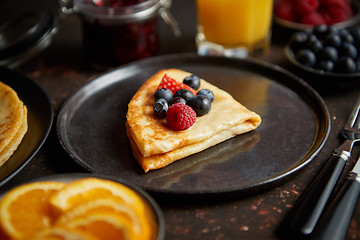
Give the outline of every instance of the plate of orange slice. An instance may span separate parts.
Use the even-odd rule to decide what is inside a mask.
[[[128,239],[160,240],[164,239],[164,222],[162,213],[156,202],[145,192],[135,186],[98,175],[88,174],[63,174],[34,180],[16,187],[3,194],[0,200],[0,239],[10,240],[15,239],[40,240],[57,239],[97,240]]]

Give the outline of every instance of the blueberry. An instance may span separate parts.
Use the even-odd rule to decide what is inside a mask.
[[[353,37],[355,41],[355,42],[360,43],[360,28],[356,28],[352,30],[351,29],[351,34]]]
[[[351,43],[347,42],[344,42],[339,48],[339,52],[340,56],[347,56],[353,59],[356,59],[358,55],[356,47]]]
[[[354,73],[356,70],[356,64],[353,59],[352,59],[349,57],[341,57],[335,64],[334,68],[334,72],[341,73]]]
[[[189,102],[189,106],[196,112],[197,116],[202,116],[210,112],[211,108],[211,102],[208,98],[203,95],[197,95]]]
[[[190,91],[186,89],[180,89],[175,93],[174,97],[180,97],[184,99],[185,99],[186,102],[189,102],[193,97],[194,99],[194,94]]]
[[[317,66],[317,69],[320,70],[327,72],[332,72],[334,67],[334,62],[329,60],[321,60]]]
[[[354,42],[354,38],[351,34],[350,31],[344,28],[340,30],[339,29],[339,34],[343,42],[347,42],[352,43]]]
[[[199,77],[195,75],[191,75],[184,78],[183,83],[187,85],[196,90],[199,88],[200,84],[200,77]]]
[[[181,103],[186,105],[187,103],[185,99],[181,97],[174,97],[172,100],[170,105],[176,104],[177,103]]]
[[[155,115],[161,118],[165,118],[168,108],[168,104],[167,100],[161,98],[157,100],[153,106],[153,108]]]
[[[336,61],[338,58],[338,53],[337,49],[331,46],[325,46],[320,52],[320,59],[323,60],[327,60]]]
[[[328,32],[328,26],[324,24],[320,24],[320,25],[315,26],[312,33],[320,39],[324,38]]]
[[[321,41],[314,35],[311,35],[307,41],[306,46],[306,48],[314,52],[315,53],[317,53],[322,49],[323,45]]]
[[[328,25],[327,34],[325,35],[339,34],[339,28],[333,25],[329,26]]]
[[[197,95],[203,95],[207,97],[211,102],[213,102],[215,98],[213,92],[211,90],[207,89],[202,89],[198,91]]]
[[[311,50],[307,49],[302,49],[297,52],[296,57],[297,61],[305,66],[309,67],[313,67],[315,65],[316,61],[316,57],[314,53]]]
[[[296,51],[301,48],[304,48],[308,38],[308,35],[306,33],[302,32],[296,32],[298,33],[294,33],[291,38],[290,48],[294,51]]]
[[[162,88],[162,89],[157,90],[154,95],[155,101],[162,98],[163,100],[164,98],[167,102],[171,102],[171,101],[173,97],[173,94],[171,90],[169,89]]]
[[[326,36],[324,40],[324,45],[336,47],[339,47],[340,46],[342,42],[341,38],[339,34],[331,34],[327,36]]]

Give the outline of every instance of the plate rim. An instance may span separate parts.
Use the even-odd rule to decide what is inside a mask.
[[[57,121],[57,132],[60,143],[73,160],[86,169],[95,173],[104,174],[84,163],[82,159],[78,159],[75,152],[70,151],[72,147],[68,145],[68,140],[63,138],[66,134],[64,131],[64,121],[67,120],[67,109],[70,103],[86,88],[90,88],[95,81],[101,81],[102,77],[117,73],[127,68],[131,68],[135,65],[144,65],[158,61],[169,61],[183,59],[189,59],[197,61],[207,60],[212,61],[226,61],[242,63],[247,62],[251,64],[260,65],[264,68],[270,71],[276,71],[278,74],[285,75],[295,81],[297,85],[301,86],[305,89],[307,89],[311,96],[303,96],[304,100],[310,101],[312,97],[317,100],[321,111],[324,115],[323,116],[322,123],[324,128],[322,132],[323,138],[311,145],[306,153],[307,159],[299,164],[300,160],[298,161],[296,165],[282,173],[267,179],[264,179],[255,183],[250,187],[240,190],[236,187],[232,188],[228,188],[224,191],[217,189],[213,191],[210,190],[193,192],[175,190],[176,192],[148,187],[142,186],[145,190],[154,194],[166,195],[170,195],[174,194],[179,195],[206,195],[234,193],[251,192],[256,188],[261,190],[263,185],[272,185],[278,182],[282,179],[286,179],[295,172],[301,169],[314,159],[319,153],[323,147],[329,135],[331,127],[330,114],[324,101],[320,95],[309,84],[299,77],[281,67],[262,60],[251,58],[244,59],[228,58],[216,56],[199,56],[194,53],[181,53],[179,54],[173,54],[163,55],[142,60],[132,63],[124,65],[104,73],[94,78],[90,81],[86,83],[73,93],[64,103],[59,113]],[[314,144],[316,145],[316,149],[309,154],[309,151],[312,150]],[[121,79],[114,82],[119,82],[124,80],[124,78]]]
[[[44,133],[29,153],[28,157],[23,160],[20,165],[16,167],[11,169],[11,173],[6,176],[0,180],[0,188],[4,185],[15,176],[29,163],[42,147],[44,143],[49,135],[53,124],[54,116],[54,111],[49,97],[42,87],[36,82],[32,79],[14,70],[1,66],[0,67],[0,72],[5,72],[10,75],[14,76],[16,83],[12,83],[11,80],[6,80],[2,82],[8,85],[12,88],[17,92],[14,88],[17,88],[13,86],[19,85],[19,80],[21,85],[25,82],[33,86],[37,90],[37,94],[44,100],[43,104],[46,105],[47,111],[46,113],[49,119],[47,126],[41,125]],[[23,99],[21,99],[26,106],[31,105]],[[7,161],[11,161],[11,156]],[[29,124],[29,128],[31,127]],[[19,146],[21,146],[21,142]]]

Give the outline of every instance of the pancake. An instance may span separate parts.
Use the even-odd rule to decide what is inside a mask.
[[[10,158],[21,142],[24,136],[27,131],[27,108],[19,98],[16,92],[12,88],[1,82],[0,83],[0,167]]]
[[[182,82],[185,77],[192,74],[178,69],[166,69],[158,72],[151,77],[140,87],[131,100],[128,106],[126,129],[128,137],[133,151],[134,156],[145,172],[155,169],[161,168],[175,161],[204,150],[237,135],[251,131],[257,128],[261,124],[261,119],[259,115],[249,110],[238,102],[228,93],[201,79],[200,89],[209,89],[215,94],[215,101],[212,103],[211,110],[208,114],[197,118],[195,124],[188,129],[183,131],[174,131],[168,128],[165,119],[160,119],[153,113],[154,94],[165,73],[179,82]]]

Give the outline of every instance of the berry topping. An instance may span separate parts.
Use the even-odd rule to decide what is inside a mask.
[[[177,103],[181,103],[186,105],[187,104],[186,100],[181,97],[174,97],[173,100],[172,100],[170,105],[176,104]]]
[[[200,77],[199,77],[195,75],[189,75],[191,76],[187,76],[183,81],[183,83],[187,85],[196,90],[200,87]]]
[[[154,95],[155,101],[162,98],[166,100],[167,102],[171,102],[173,98],[173,94],[171,90],[164,88],[160,88],[162,89],[157,90]]]
[[[184,88],[190,91],[195,95],[197,94],[197,91],[193,89],[187,85],[183,83],[181,83],[170,77],[166,74],[163,77],[161,82],[158,87],[158,90],[162,88],[170,89],[173,93],[174,95],[179,89],[183,89]]]
[[[201,89],[200,92],[199,90],[197,95],[202,95],[206,96],[212,103],[214,101],[215,97],[212,91],[208,89]]]
[[[210,112],[211,108],[211,102],[206,96],[202,95],[197,95],[189,102],[189,106],[195,111],[197,116],[201,116],[205,115]]]
[[[184,99],[185,99],[186,102],[189,102],[193,97],[194,99],[194,94],[190,91],[186,89],[180,89],[175,93],[174,97],[180,97]]]
[[[155,115],[161,118],[165,118],[167,114],[168,108],[168,103],[165,99],[161,98],[157,100],[153,106],[153,108]]]
[[[185,130],[189,128],[195,123],[196,119],[196,114],[194,110],[190,107],[181,103],[177,103],[170,106],[166,115],[167,124],[169,128],[176,131],[180,131]]]

